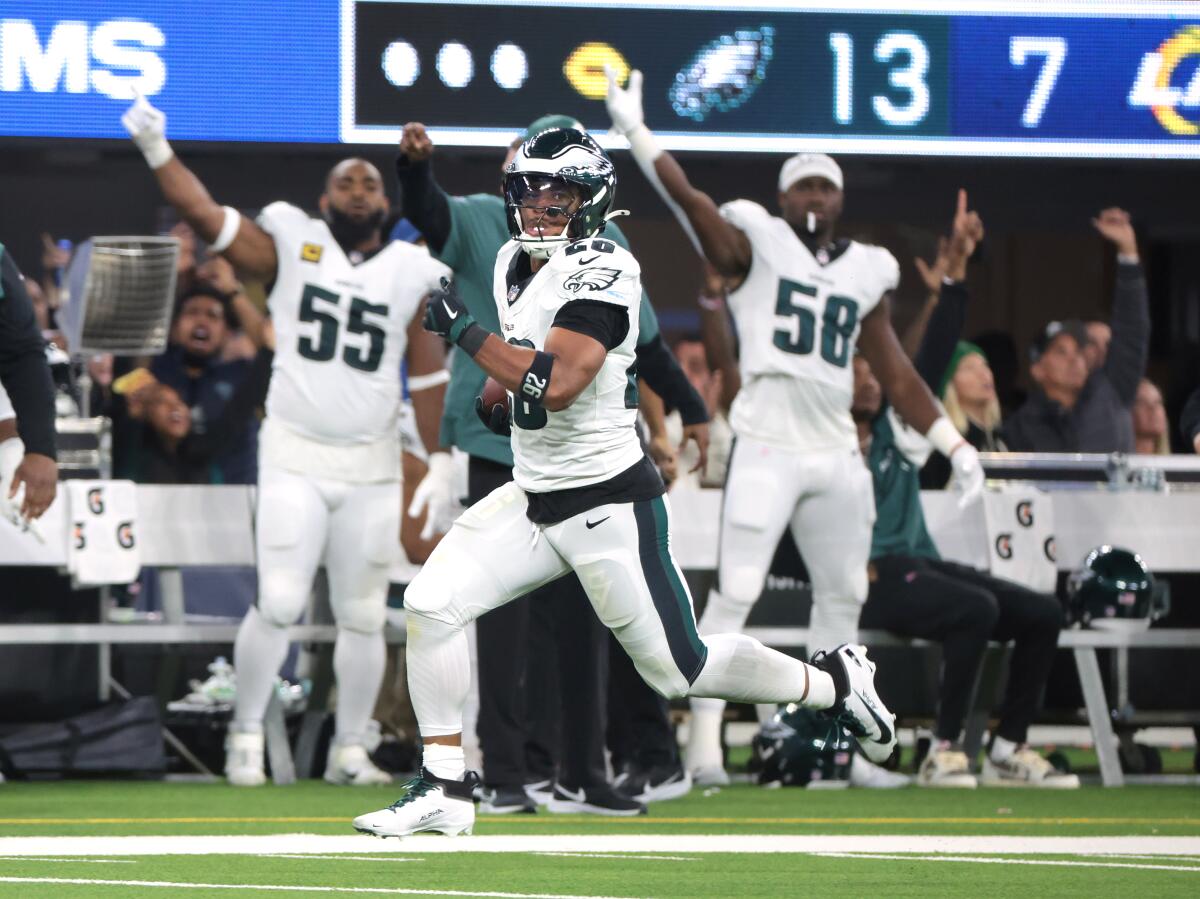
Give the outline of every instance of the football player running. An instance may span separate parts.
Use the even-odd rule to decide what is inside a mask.
[[[589,136],[574,129],[549,129],[525,141],[506,170],[505,191],[511,240],[500,249],[495,266],[494,291],[503,337],[482,330],[450,287],[429,298],[425,325],[459,346],[510,393],[514,479],[462,514],[406,591],[409,685],[424,744],[423,769],[394,805],[354,819],[355,829],[385,837],[422,832],[469,833],[474,825],[473,774],[467,774],[461,745],[462,709],[470,681],[465,623],[573,569],[601,620],[612,630],[647,683],[667,698],[696,695],[750,702],[794,702],[842,716],[871,758],[887,758],[895,743],[893,719],[873,689],[873,666],[860,646],[843,645],[805,664],[737,633],[699,637],[687,588],[670,549],[669,512],[661,479],[638,441],[636,380],[631,376],[641,297],[640,267],[632,255],[601,236],[612,206],[616,180],[611,161]]]
[[[421,327],[422,300],[449,270],[421,248],[401,241],[384,244],[380,230],[388,205],[379,171],[366,160],[347,158],[331,169],[319,200],[321,219],[281,201],[265,207],[256,223],[215,202],[198,178],[175,155],[165,138],[165,116],[139,96],[122,121],[151,167],[166,199],[203,239],[242,273],[272,286],[268,302],[276,339],[266,419],[260,432],[256,554],[259,598],[243,620],[235,645],[237,699],[227,744],[226,774],[232,784],[250,786],[264,783],[262,720],[289,644],[287,628],[298,620],[306,605],[318,564],[326,567],[337,630],[333,664],[339,688],[334,737],[324,777],[332,783],[362,785],[390,782],[390,776],[370,763],[364,745],[366,727],[380,687],[385,663],[384,626],[389,567],[399,548],[401,455],[397,434],[401,360],[407,355],[410,388],[422,438],[428,448],[435,449],[446,376],[442,342]]]
[[[615,131],[627,137],[635,160],[729,289],[727,302],[739,334],[741,385],[729,419],[737,440],[730,462],[720,529],[718,578],[699,623],[700,635],[740,631],[759,596],[783,529],[789,526],[808,569],[813,593],[808,651],[826,650],[855,639],[860,609],[867,596],[867,566],[874,513],[871,478],[863,463],[850,410],[853,391],[852,360],[857,346],[869,360],[896,411],[951,461],[965,503],[982,491],[983,477],[977,454],[940,410],[903,351],[890,324],[888,295],[899,281],[898,264],[887,250],[834,236],[843,203],[843,174],[833,158],[803,153],[784,162],[778,184],[779,217],[752,201],[738,200],[720,206],[691,185],[676,159],[661,150],[643,120],[640,72],[633,70],[624,89],[610,70],[606,102]],[[719,740],[724,702],[693,693],[688,765],[697,784],[726,783]]]

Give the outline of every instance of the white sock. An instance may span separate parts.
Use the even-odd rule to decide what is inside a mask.
[[[366,634],[339,628],[335,643],[333,664],[337,687],[337,703],[335,717],[335,737],[340,745],[363,744],[368,721],[377,701],[386,662],[386,646],[382,632]]]
[[[689,691],[691,696],[721,698],[731,701],[783,703],[796,702],[810,708],[823,709],[831,707],[836,699],[835,685],[829,675],[792,657],[766,647],[757,640],[741,634],[719,634],[705,637],[704,641],[708,647],[708,657],[704,667]]]
[[[263,719],[280,669],[286,658],[289,645],[287,630],[267,621],[260,613],[257,607],[250,607],[239,628],[234,645],[234,663],[237,685],[234,718],[238,730],[242,732],[261,732]]]
[[[989,752],[989,756],[993,761],[1002,762],[1010,758],[1018,748],[1018,744],[999,736],[994,736]]]
[[[407,617],[407,670],[410,696],[422,737],[460,735],[463,729],[463,711],[470,685],[470,661],[468,640],[463,628],[436,620],[409,609]]]
[[[720,737],[725,701],[721,699],[701,698],[692,698],[690,702],[691,716],[689,727],[689,736],[686,751],[686,761],[688,769],[693,771],[702,768],[720,768],[723,764]]]
[[[450,780],[463,780],[466,772],[465,757],[463,747],[443,744],[426,742],[423,748],[423,766],[438,778]]]

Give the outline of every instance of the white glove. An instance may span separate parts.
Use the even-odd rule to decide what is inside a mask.
[[[983,469],[976,448],[964,441],[952,452],[949,458],[953,472],[952,487],[960,494],[958,505],[960,509],[964,509],[982,496],[985,480]]]
[[[429,457],[427,473],[418,485],[408,510],[409,517],[419,517],[424,510],[427,517],[420,536],[425,541],[433,538],[434,534],[447,532],[452,524],[459,505],[454,494],[455,473],[452,457],[448,452],[434,452]]]
[[[628,135],[644,124],[642,96],[642,73],[637,69],[630,71],[626,88],[619,87],[617,71],[607,64],[603,67],[609,83],[605,101],[608,112],[613,123],[612,133],[624,135]]]
[[[173,151],[165,137],[165,115],[151,104],[142,96],[138,94],[133,105],[122,115],[122,122],[135,144],[141,151],[151,169],[156,169],[166,164],[174,155]]]

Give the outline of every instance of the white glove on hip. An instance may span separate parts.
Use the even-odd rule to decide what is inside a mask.
[[[122,116],[122,123],[152,169],[156,169],[167,163],[175,154],[165,138],[165,115],[139,94],[132,105]]]
[[[456,516],[459,504],[454,494],[455,471],[451,455],[446,452],[436,452],[429,455],[428,470],[416,489],[407,513],[412,517],[419,517],[423,510],[427,515],[420,535],[423,540],[430,540],[435,534],[448,531]]]
[[[952,486],[959,494],[959,509],[965,508],[982,496],[985,483],[985,478],[977,450],[970,443],[962,442],[952,453],[949,458],[953,473]]]

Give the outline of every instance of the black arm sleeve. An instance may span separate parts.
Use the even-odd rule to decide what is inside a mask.
[[[636,348],[638,373],[655,393],[659,395],[668,409],[678,409],[684,426],[705,423],[710,419],[703,400],[687,378],[669,347],[664,342],[659,334]]]
[[[1141,265],[1120,262],[1117,274],[1111,323],[1112,335],[1104,370],[1116,392],[1126,407],[1132,407],[1139,383],[1146,370],[1150,332],[1149,302],[1147,288]]]
[[[396,171],[401,190],[401,213],[420,231],[432,253],[439,254],[449,239],[451,228],[451,215],[447,196],[434,179],[431,160],[413,163],[403,153],[396,158]]]
[[[1181,432],[1190,448],[1200,431],[1200,388],[1196,388],[1188,399],[1181,413],[1180,420]]]
[[[561,307],[555,317],[552,327],[558,327],[591,337],[599,342],[608,350],[612,350],[623,342],[629,331],[629,314],[626,308],[616,304],[601,301],[584,299],[570,301]]]
[[[943,284],[940,291],[938,302],[931,314],[914,360],[914,367],[933,393],[937,393],[964,327],[968,294],[964,284]]]
[[[44,341],[37,325],[33,307],[16,264],[4,250],[0,247],[0,379],[9,395],[16,414],[18,431],[27,452],[56,458],[54,392],[49,369],[44,354]]]
[[[192,463],[207,463],[234,445],[248,425],[255,411],[265,400],[270,378],[274,352],[262,347],[256,355],[246,375],[222,410],[221,414],[214,426],[210,426],[203,435],[190,435],[180,448],[180,455]]]

